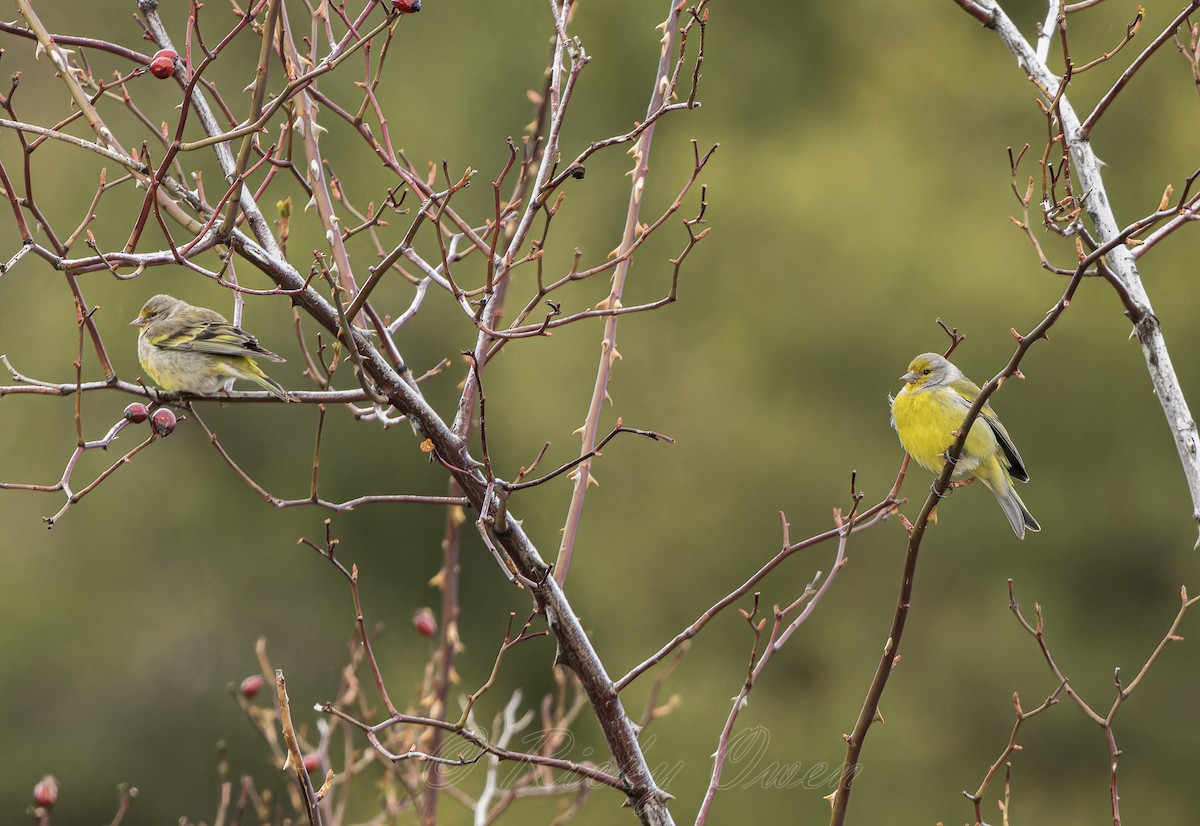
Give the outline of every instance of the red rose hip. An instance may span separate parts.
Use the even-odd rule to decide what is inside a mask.
[[[37,806],[46,809],[52,808],[58,797],[58,785],[55,777],[51,775],[47,775],[35,785],[33,792],[34,799]]]
[[[156,78],[163,79],[167,78],[173,75],[176,61],[178,57],[177,53],[171,49],[162,49],[155,53],[149,64],[149,70]]]
[[[143,403],[135,402],[126,407],[123,414],[124,418],[134,423],[140,423],[146,421],[149,417],[149,413],[147,408]]]
[[[170,410],[166,408],[161,408],[153,412],[151,419],[151,425],[156,434],[160,437],[165,437],[171,434],[176,426],[177,420],[175,414]]]
[[[240,691],[243,697],[248,700],[256,696],[264,685],[265,681],[263,675],[252,675],[245,678],[240,685]]]

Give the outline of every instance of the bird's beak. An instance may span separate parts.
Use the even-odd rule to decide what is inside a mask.
[[[140,316],[129,322],[129,326],[136,326],[134,327],[142,326],[144,321]]]
[[[913,384],[918,380],[919,376],[916,372],[907,372],[899,378],[907,384]]]

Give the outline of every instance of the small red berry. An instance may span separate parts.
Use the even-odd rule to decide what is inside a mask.
[[[143,403],[135,402],[127,406],[124,411],[124,418],[134,423],[140,423],[146,421],[149,417],[149,413],[147,408]]]
[[[164,408],[160,408],[153,413],[151,420],[151,424],[153,429],[158,436],[165,437],[171,434],[175,428],[177,420],[175,415],[170,409]]]
[[[413,626],[417,633],[426,638],[431,638],[437,633],[437,623],[432,610],[428,607],[424,607],[415,612],[412,620]]]
[[[391,0],[392,6],[402,14],[421,12],[421,0]]]
[[[310,773],[317,770],[320,766],[320,754],[315,752],[304,756],[302,760],[305,770]]]
[[[56,778],[51,775],[47,775],[40,780],[35,786],[33,792],[34,799],[37,806],[48,809],[52,807],[56,801],[58,796],[58,786]]]
[[[248,700],[256,696],[259,691],[263,688],[265,681],[263,675],[251,675],[244,679],[240,685],[240,690],[244,698]]]
[[[178,57],[177,53],[171,49],[160,49],[152,58],[149,65],[149,70],[156,78],[163,79],[173,76],[176,61]]]

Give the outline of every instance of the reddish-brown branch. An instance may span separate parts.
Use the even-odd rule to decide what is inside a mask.
[[[1016,717],[1008,742],[999,756],[989,768],[979,786],[974,793],[963,790],[963,795],[973,802],[977,826],[984,826],[982,807],[985,793],[1001,766],[1005,764],[1009,757],[1022,748],[1017,742],[1018,733],[1023,723],[1030,718],[1043,712],[1058,702],[1058,696],[1065,686],[1066,682],[1061,682],[1039,706],[1029,711],[1023,711],[1018,695],[1015,691],[1012,696]],[[1006,790],[1008,787],[1008,779],[1006,775]]]
[[[1106,715],[1098,713],[1076,692],[1050,652],[1043,633],[1043,620],[1041,606],[1035,603],[1036,624],[1030,624],[1022,614],[1014,594],[1013,580],[1009,579],[1010,609],[1024,630],[1034,638],[1048,666],[1059,684],[1052,697],[1062,690],[1086,716],[1104,730],[1109,753],[1110,779],[1110,804],[1114,826],[1121,826],[1118,785],[1118,769],[1121,752],[1116,741],[1113,725],[1118,710],[1142,681],[1170,643],[1183,640],[1176,632],[1186,613],[1195,604],[1200,601],[1200,597],[1189,598],[1185,587],[1180,589],[1180,607],[1173,621],[1132,682],[1127,686],[1122,685],[1119,667],[1115,672],[1116,695]],[[982,794],[982,788],[976,797]]]
[[[918,555],[930,516],[950,485],[954,467],[974,422],[989,398],[1007,378],[1017,372],[1021,361],[1035,342],[1046,337],[1047,332],[1064,314],[1087,270],[1116,245],[1124,242],[1124,238],[1117,238],[1093,251],[1082,259],[1062,296],[1030,333],[1018,337],[1017,347],[1004,369],[984,385],[965,417],[957,439],[947,452],[947,459],[910,531],[896,607],[880,660],[852,732],[846,736],[847,748],[838,786],[833,795],[830,826],[840,826],[844,823],[854,780],[860,769],[860,756],[867,734],[877,718],[879,704],[889,678],[898,660],[898,653],[912,599]]]
[[[1080,137],[1086,140],[1099,119],[1136,73],[1162,45],[1173,38],[1180,25],[1200,6],[1200,0],[1192,0],[1173,20],[1136,58],[1101,99],[1089,115],[1081,122]]]
[[[473,507],[478,513],[503,514],[508,490],[479,470],[467,451],[469,429],[478,382],[467,381],[460,412],[465,415],[465,427],[449,427],[424,401],[390,337],[391,321],[361,300],[347,319],[346,303],[358,300],[351,278],[353,261],[340,250],[355,234],[341,229],[330,206],[350,204],[331,168],[316,152],[315,137],[320,127],[313,101],[335,118],[344,117],[385,159],[385,167],[430,203],[421,220],[433,225],[440,256],[440,267],[431,267],[455,290],[451,277],[467,278],[449,268],[474,250],[489,257],[481,284],[471,285],[470,298],[488,297],[487,310],[479,314],[479,340],[472,352],[478,370],[485,366],[495,340],[488,332],[497,326],[503,295],[514,267],[541,261],[529,248],[528,228],[551,208],[536,202],[557,169],[555,159],[560,151],[552,136],[559,133],[586,55],[578,51],[568,83],[553,90],[558,100],[542,104],[546,132],[535,131],[519,157],[514,149],[496,184],[512,179],[514,194],[505,204],[494,198],[493,215],[478,228],[449,209],[445,197],[435,204],[431,185],[416,175],[408,159],[393,152],[385,124],[382,143],[375,141],[360,114],[380,109],[373,91],[381,76],[384,46],[377,68],[364,74],[362,102],[347,110],[330,103],[311,83],[356,49],[362,51],[366,68],[368,41],[384,29],[370,29],[365,15],[379,12],[378,4],[368,3],[356,20],[335,3],[311,28],[312,38],[293,38],[285,20],[258,33],[264,44],[277,45],[296,73],[272,98],[253,101],[246,123],[233,130],[231,108],[204,76],[215,61],[260,22],[264,9],[284,7],[261,0],[237,14],[233,23],[217,41],[206,43],[201,36],[200,3],[191,2],[183,55],[174,67],[181,97],[179,118],[160,131],[134,104],[138,84],[124,81],[145,77],[143,58],[113,86],[97,86],[83,54],[79,64],[56,49],[67,42],[43,32],[34,34],[65,71],[63,77],[75,99],[86,85],[77,109],[101,140],[79,143],[80,148],[117,161],[128,171],[118,180],[122,184],[135,183],[147,189],[147,197],[137,199],[146,207],[123,239],[145,246],[150,212],[167,239],[163,250],[135,255],[104,249],[104,239],[96,240],[82,267],[72,267],[70,278],[98,270],[122,278],[138,276],[151,267],[184,265],[183,275],[201,274],[240,293],[251,291],[239,285],[231,257],[213,273],[191,258],[214,248],[220,230],[229,232],[222,255],[238,256],[271,278],[277,286],[270,293],[287,294],[300,313],[340,340],[359,369],[364,390],[344,392],[325,390],[296,395],[314,403],[374,400],[376,408],[354,410],[355,415],[391,423],[407,418],[422,434],[464,495],[443,497],[368,496],[338,504],[319,498],[320,427],[317,434],[307,498],[284,501],[266,491],[228,454],[212,432],[209,439],[230,467],[254,490],[272,505],[311,504],[341,510],[370,502],[422,501]],[[594,778],[625,791],[645,822],[670,823],[666,796],[654,783],[633,728],[598,657],[537,550],[521,530],[519,519],[498,519],[479,525],[486,541],[513,567],[513,579],[533,591],[535,607],[545,615],[568,665],[577,675],[609,742],[620,777],[616,783],[600,772]],[[333,251],[328,261],[345,293],[335,293],[334,302],[327,301],[289,264],[257,202],[281,182],[297,186],[315,200]],[[81,363],[71,383],[32,382],[14,373],[21,386],[0,388],[0,396],[11,393],[74,394],[77,399],[97,389],[112,389],[159,401],[179,398],[177,394],[158,393],[135,382],[88,382]],[[155,132],[155,139],[142,145],[163,145],[153,170],[146,168],[144,152],[135,157],[120,148],[94,110],[101,102],[111,102],[134,117],[126,120]],[[210,150],[216,157],[222,179],[210,202],[200,177],[188,178],[183,153]],[[258,147],[253,133],[286,111],[288,121],[296,119],[307,127],[303,133],[289,125],[281,130],[280,149]],[[164,46],[170,43],[154,2],[140,2],[147,37]],[[566,30],[571,3],[556,5],[559,58],[575,47]],[[682,254],[671,262],[675,270],[669,296],[676,295],[680,264],[704,233],[688,223],[689,241]],[[69,251],[54,239],[47,248],[29,248],[60,267]],[[106,187],[103,181],[71,241],[82,236]],[[673,1],[665,27],[674,38],[680,18],[690,14]],[[224,403],[265,400],[266,394],[233,393],[213,398]],[[316,381],[327,382],[334,368],[318,364],[303,346]],[[32,196],[27,206],[18,202],[28,225],[44,217]],[[687,107],[697,105],[696,85],[701,69],[698,59],[691,72],[692,88],[687,91]],[[320,37],[333,41],[336,20],[347,27],[347,33],[324,54]],[[361,230],[373,233],[384,226],[369,206]],[[446,657],[446,678],[437,689],[443,702],[451,689],[452,657]],[[689,25],[703,42],[706,17],[693,11]],[[201,142],[183,143],[183,129],[195,130],[197,122],[206,135]],[[355,323],[360,310],[381,337],[375,340]],[[26,146],[24,126],[14,117],[0,126],[12,128]],[[668,219],[680,206],[673,202],[653,226],[637,228],[642,234]],[[75,296],[85,325],[93,317],[81,294]],[[607,318],[652,307],[622,308],[613,303]],[[48,137],[69,142],[65,124],[49,131]],[[234,158],[226,144],[242,138],[244,151]],[[457,610],[457,589],[448,587],[445,604]],[[400,18],[392,15],[384,25],[390,39]],[[322,760],[328,762],[329,738],[323,734],[320,749]],[[681,57],[671,75],[673,89],[684,68]],[[651,121],[634,137],[643,143],[653,125]],[[445,650],[451,651],[458,641],[447,633]],[[425,285],[442,282],[422,270]],[[47,222],[43,238],[59,238]],[[420,308],[421,286],[408,318]],[[307,788],[305,796],[310,802],[322,794]],[[519,477],[516,485],[545,482]],[[614,266],[628,267],[628,254]],[[455,557],[447,553],[448,566],[456,567]],[[101,362],[108,365],[96,335]],[[546,761],[544,767],[570,767]],[[305,155],[293,156],[302,143]],[[26,155],[26,178],[32,178]],[[448,512],[462,518],[457,507]]]
[[[772,571],[793,554],[833,539],[840,539],[851,531],[856,531],[871,527],[885,520],[892,512],[898,501],[889,495],[846,523],[791,545],[785,536],[784,547],[745,582],[708,608],[686,628],[652,655],[614,682],[617,691],[622,691],[637,678],[662,661],[670,654],[698,634],[715,617],[725,609],[747,595]],[[780,514],[785,526],[787,520]]]
[[[362,730],[373,747],[386,759],[393,762],[416,760],[456,766],[469,765],[477,761],[485,754],[491,754],[502,760],[529,764],[568,772],[618,790],[626,790],[622,779],[588,764],[535,754],[501,748],[491,743],[478,733],[457,724],[434,718],[403,714],[396,715],[380,723],[372,725],[357,720],[331,704],[327,703],[321,706],[321,710],[341,719]],[[434,728],[453,734],[477,747],[481,752],[470,758],[447,758],[413,749],[400,753],[389,750],[379,739],[380,732],[397,725],[404,725]]]

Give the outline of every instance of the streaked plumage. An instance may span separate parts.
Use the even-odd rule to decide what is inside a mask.
[[[945,462],[945,453],[957,438],[954,432],[961,428],[967,412],[980,393],[980,388],[968,379],[955,365],[937,353],[925,353],[915,358],[901,378],[905,383],[892,401],[892,423],[905,449],[918,464],[935,473],[940,472]],[[976,477],[995,495],[1016,535],[1023,539],[1026,530],[1039,532],[1040,526],[1014,489],[1013,480],[1026,482],[1030,479],[1022,459],[1006,430],[989,405],[985,405],[972,426],[954,472],[954,478]]]
[[[168,295],[160,294],[147,301],[131,325],[139,327],[138,348],[139,361],[150,378],[163,390],[184,392],[199,395],[210,395],[231,390],[235,380],[244,379],[254,382],[285,401],[293,400],[284,388],[264,373],[254,358],[283,363],[283,358],[261,346],[254,336],[231,324],[220,314],[210,309],[194,306]]]

